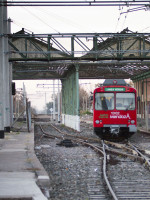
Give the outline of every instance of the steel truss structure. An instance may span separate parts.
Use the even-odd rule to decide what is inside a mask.
[[[114,1],[112,0],[102,0],[104,1],[96,0],[89,1],[78,0],[70,1],[72,0],[65,1],[61,0],[57,1],[48,1],[50,0],[44,1],[20,1],[15,0],[13,1],[2,2],[1,1],[0,6],[145,6],[145,8],[149,8],[150,4],[149,5],[149,0],[127,0],[123,1],[119,0]]]
[[[101,79],[110,78],[128,78],[135,79],[143,74],[149,77],[150,61],[150,33],[134,33],[126,29],[119,33],[77,33],[43,34],[29,34],[23,30],[15,34],[9,34],[9,40],[10,50],[9,52],[11,56],[10,60],[13,64],[13,69],[14,79],[33,79],[56,78],[63,79],[71,68],[74,66],[79,66],[79,78],[92,79],[103,78]]]

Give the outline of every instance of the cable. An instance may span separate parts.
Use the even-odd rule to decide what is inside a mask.
[[[16,20],[12,19],[11,19],[13,24],[14,24],[22,29],[22,27],[26,26],[25,25],[25,24],[20,23],[19,21],[17,22]],[[25,30],[32,33],[33,31],[30,30],[26,28],[24,28]]]
[[[30,14],[33,16],[46,25],[56,32],[59,33],[61,33],[59,31],[54,28],[44,21],[39,17],[35,14],[34,14],[26,8],[24,6],[23,9],[24,9]]]
[[[117,24],[115,29],[115,33],[118,27],[119,21],[120,23],[122,14],[126,13],[123,23],[121,27],[121,30],[125,29],[123,28],[126,20],[127,19],[128,11],[128,9],[125,13],[123,10],[125,8],[121,5],[119,6],[120,14],[118,18]],[[129,4],[128,7],[130,6]],[[131,5],[132,7],[132,4]]]
[[[122,30],[125,29],[123,28],[128,15],[128,12],[127,12],[124,19],[122,26]]]
[[[150,25],[149,27],[147,27],[139,31],[140,32],[142,32],[147,29],[150,29]]]
[[[63,16],[59,15],[55,13],[50,10],[50,12],[44,9],[37,7],[34,8],[39,11],[52,17],[53,17],[60,22],[60,21],[72,26],[73,27],[79,30],[80,33],[81,29],[83,29],[85,33],[85,29],[89,30],[89,25],[88,27],[83,24],[82,25],[77,23],[72,20],[68,19],[70,18],[66,18]],[[93,29],[92,32],[95,32]]]

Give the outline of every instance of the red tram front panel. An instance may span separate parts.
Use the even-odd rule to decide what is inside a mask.
[[[133,88],[126,86],[116,86],[112,85],[114,86],[103,86],[99,88],[95,89],[94,93],[93,104],[93,112],[94,110],[93,119],[93,124],[95,133],[104,135],[108,133],[116,135],[121,133],[119,132],[129,131],[127,132],[132,133],[136,132],[137,128],[136,111],[136,90]]]

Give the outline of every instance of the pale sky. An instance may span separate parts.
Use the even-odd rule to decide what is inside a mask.
[[[76,33],[74,32],[83,33],[100,33],[113,32],[111,33],[119,32],[128,27],[128,29],[134,32],[150,32],[150,10],[144,10],[122,14],[120,14],[134,7],[121,7],[123,8],[115,7],[8,7],[8,17],[12,19],[11,28],[11,32],[14,33],[24,28],[29,31],[36,33]],[[32,102],[32,106],[40,107],[41,110],[44,106],[45,102],[49,102],[52,92],[46,92],[46,98],[45,93],[46,89],[40,89],[43,93],[39,99],[39,94],[35,97],[32,95],[28,96]],[[36,85],[39,83],[50,83],[50,80],[42,81],[35,81],[31,83],[30,81],[24,81],[26,88],[28,94],[34,94],[37,89]],[[86,85],[89,92],[94,89],[93,86],[94,84],[100,82],[96,80],[92,82],[88,80],[83,80],[83,83],[91,83]],[[17,88],[22,87],[22,81],[21,83],[17,81]]]
[[[45,108],[45,104],[51,101],[52,101],[53,87],[51,84],[54,82],[51,80],[34,80],[36,81],[30,80],[24,80],[22,81],[15,81],[16,83],[16,89],[19,90],[21,89],[19,88],[23,88],[23,82],[24,84],[26,89],[27,95],[27,97],[31,102],[32,107],[36,108],[38,110],[42,110]],[[100,83],[101,83],[105,80],[99,80],[95,79],[97,80],[80,80],[79,85],[84,88],[88,93],[93,92],[93,91],[95,88],[95,84]],[[55,80],[55,94],[57,94],[58,90],[58,85],[57,87],[58,82],[59,81]],[[38,84],[42,85],[39,87],[37,87],[37,83]],[[44,87],[42,86],[44,83]]]
[[[67,33],[80,32],[78,33],[87,32],[97,32],[101,33],[108,32],[119,32],[127,27],[132,31],[143,32],[150,32],[150,25],[149,21],[150,17],[150,10],[145,11],[145,10],[138,11],[125,13],[126,14],[120,14],[134,7],[125,7],[121,8],[117,7],[8,7],[8,15],[12,20],[12,32],[15,32],[25,28],[30,31],[36,33]]]

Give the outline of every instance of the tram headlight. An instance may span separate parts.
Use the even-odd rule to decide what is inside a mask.
[[[131,120],[131,124],[134,124],[136,122],[133,120]]]
[[[99,124],[99,120],[96,120],[95,123],[98,124]]]

